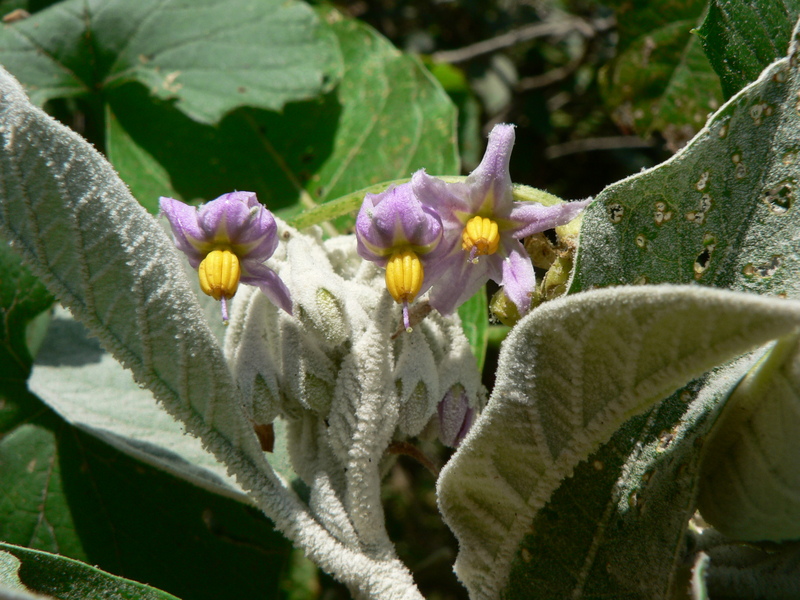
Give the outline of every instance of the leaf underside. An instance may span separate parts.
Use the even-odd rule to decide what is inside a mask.
[[[699,475],[698,449],[715,424],[721,404],[764,350],[702,374],[748,349],[745,344],[713,356],[704,345],[712,334],[744,332],[745,322],[716,313],[710,322],[685,331],[678,322],[658,332],[656,321],[629,312],[586,324],[583,308],[561,315],[529,316],[530,337],[561,327],[581,333],[548,343],[506,345],[504,368],[514,384],[497,385],[486,416],[445,470],[440,489],[442,510],[462,543],[457,572],[476,598],[528,598],[534,588],[538,598],[669,598],[679,576],[686,524],[694,509]],[[761,302],[754,294],[800,298],[799,259],[791,241],[797,238],[798,118],[795,105],[800,82],[795,63],[786,58],[773,65],[720,109],[686,148],[664,164],[611,186],[585,211],[571,294],[600,287],[652,283],[698,284],[754,293],[731,301],[742,310],[749,301]],[[638,347],[666,354],[671,364],[692,347],[705,356],[654,394],[618,411],[601,435],[585,417],[619,405],[621,392],[637,385]],[[752,338],[750,349],[793,330],[787,321],[769,336]],[[584,353],[584,338],[599,335],[581,331],[580,326],[601,334],[592,353]],[[668,396],[654,411],[624,422],[627,417]],[[549,399],[540,389],[561,380],[563,388]],[[704,300],[690,313],[701,314],[708,308]],[[688,294],[710,293],[693,285]],[[516,441],[529,438],[532,452]],[[591,374],[576,371],[584,361]],[[647,285],[641,294],[659,294]],[[645,335],[652,335],[651,343],[641,345]],[[761,329],[757,316],[753,332]],[[511,542],[506,535],[518,531]]]

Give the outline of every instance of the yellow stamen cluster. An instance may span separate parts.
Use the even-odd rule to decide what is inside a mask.
[[[495,221],[485,217],[475,216],[468,221],[462,233],[462,248],[469,252],[475,263],[477,260],[476,256],[490,255],[497,251],[500,239],[498,225]]]
[[[420,291],[424,275],[424,270],[419,258],[411,249],[404,249],[393,253],[386,266],[386,287],[397,303],[412,301]]]
[[[228,299],[234,296],[238,288],[241,271],[238,257],[232,252],[228,250],[214,250],[208,254],[200,264],[198,270],[201,289],[206,294],[218,301],[224,298]]]

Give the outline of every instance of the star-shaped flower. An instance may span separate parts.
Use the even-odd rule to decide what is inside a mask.
[[[389,189],[382,193],[366,195],[356,220],[357,249],[360,256],[386,268],[386,283],[388,291],[397,302],[403,304],[404,327],[410,331],[408,304],[428,289],[437,276],[436,260],[441,254],[439,247],[442,236],[442,222],[433,209],[422,205],[414,196],[409,182]]]
[[[501,124],[495,126],[489,137],[488,147],[480,165],[462,182],[447,183],[422,171],[415,173],[411,182],[413,193],[418,200],[438,213],[444,226],[444,239],[442,244],[447,254],[440,260],[442,273],[431,290],[430,304],[442,314],[449,314],[466,301],[490,279],[504,286],[505,293],[523,315],[529,310],[535,283],[533,266],[520,240],[527,236],[568,223],[580,213],[590,200],[547,206],[533,202],[518,202],[513,200],[513,189],[508,165],[515,138],[514,125]]]
[[[227,300],[233,297],[238,287],[239,282],[257,286],[265,293],[272,302],[290,314],[293,310],[290,293],[277,274],[264,264],[278,246],[277,225],[271,213],[258,202],[255,192],[231,192],[196,208],[174,199],[165,197],[160,197],[160,208],[170,223],[176,247],[185,253],[192,267],[198,270],[202,292],[222,302],[222,321],[228,321]]]

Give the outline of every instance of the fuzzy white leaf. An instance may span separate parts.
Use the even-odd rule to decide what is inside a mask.
[[[323,339],[333,346],[343,343],[349,334],[348,324],[340,298],[344,293],[344,280],[333,271],[324,248],[319,243],[311,244],[296,235],[287,244],[288,261],[293,264],[304,265],[306,268],[294,268],[291,275],[293,282],[292,289],[297,291],[292,300],[309,316],[309,323]]]
[[[391,322],[387,317],[394,301],[385,293],[376,313],[373,323],[354,343],[352,351],[344,360],[339,373],[329,419],[330,443],[337,457],[345,467],[348,481],[344,502],[361,542],[378,556],[391,555],[391,544],[385,530],[381,500],[379,464],[396,428],[399,417],[399,404],[393,380],[390,360],[389,337]]]
[[[780,340],[738,386],[727,402],[712,437],[705,447],[699,482],[698,506],[705,519],[723,533],[735,539],[780,541],[800,538],[800,475],[797,468],[800,445],[800,338],[795,335]]]
[[[394,373],[398,389],[399,413],[399,427],[402,432],[410,436],[418,435],[428,422],[443,394],[439,386],[439,375],[433,352],[421,332],[413,331],[412,333],[399,336],[397,345],[399,346],[397,362]]]
[[[17,81],[0,69],[0,230],[77,319],[85,324],[138,381],[148,386],[158,401],[226,465],[263,511],[313,560],[364,598],[421,598],[408,570],[393,556],[375,558],[345,547],[324,529],[284,481],[277,476],[266,461],[220,349],[195,298],[172,243],[158,223],[137,203],[108,163],[87,142],[30,104]]]
[[[29,388],[67,421],[101,439],[125,453],[210,491],[243,501],[250,501],[245,493],[227,474],[225,467],[204,449],[197,438],[186,435],[181,425],[157,405],[152,393],[136,384],[131,375],[93,340],[88,338],[88,332],[63,309],[59,309],[54,316],[47,335],[42,345],[28,383]]]
[[[242,286],[235,298],[233,313],[225,338],[225,354],[242,394],[244,404],[255,423],[271,423],[280,412],[281,399],[280,384],[282,369],[281,355],[277,346],[279,313],[280,309],[270,302],[259,289],[248,286]]]
[[[522,320],[511,333],[501,352],[496,385],[486,411],[442,473],[439,482],[439,501],[444,517],[459,538],[460,550],[455,570],[474,598],[496,598],[502,591],[514,556],[536,513],[566,476],[628,419],[708,369],[800,326],[800,303],[691,286],[663,286],[599,289],[544,304]]]

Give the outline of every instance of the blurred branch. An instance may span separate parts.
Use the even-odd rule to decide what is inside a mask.
[[[436,62],[457,63],[464,62],[483,55],[524,42],[543,37],[562,36],[573,31],[577,31],[587,38],[593,37],[599,32],[607,30],[615,25],[615,19],[598,19],[590,21],[575,17],[568,18],[533,24],[518,28],[496,37],[473,44],[454,50],[446,50],[433,53],[431,58]]]
[[[600,150],[611,150],[633,148],[645,148],[654,147],[656,144],[654,140],[646,140],[636,136],[613,136],[611,137],[605,137],[591,138],[576,140],[550,146],[546,149],[545,154],[546,158],[553,159],[577,153]]]
[[[580,56],[563,66],[553,69],[539,75],[523,77],[518,83],[516,89],[520,92],[548,86],[552,84],[567,78],[571,75],[583,64],[587,54],[587,50],[585,48],[584,51]]]

